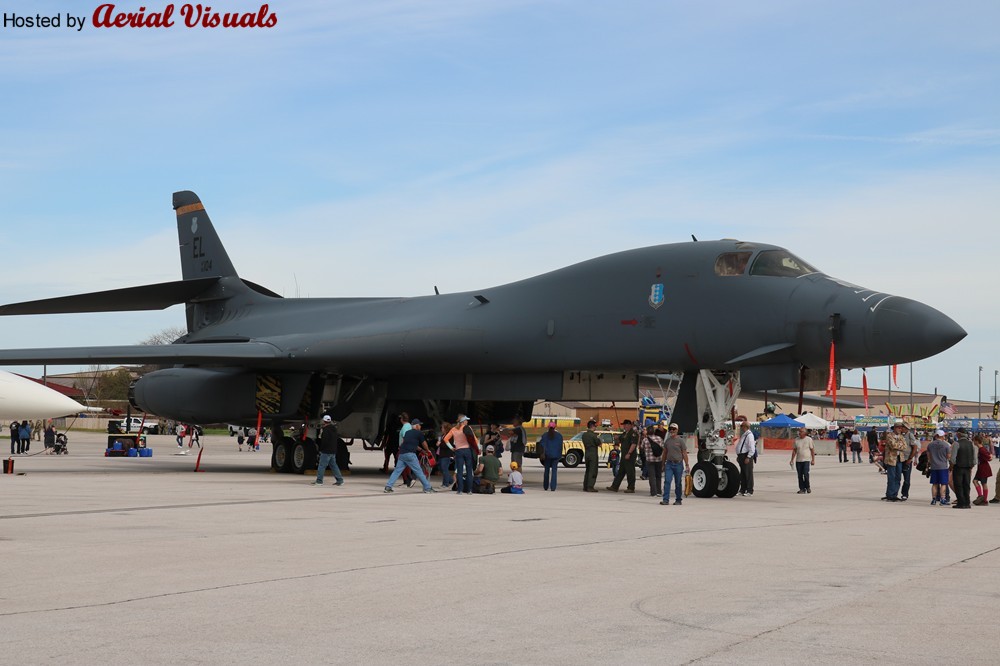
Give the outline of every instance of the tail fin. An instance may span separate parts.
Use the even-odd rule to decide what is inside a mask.
[[[190,191],[181,191],[173,193],[173,207],[176,211],[182,273],[183,280],[189,280],[208,277],[237,277],[237,273],[227,253],[212,224],[205,208],[196,194]]]
[[[173,194],[173,206],[176,211],[183,280],[26,302],[0,306],[0,316],[10,315],[155,310],[182,303],[186,304],[188,332],[192,332],[221,321],[228,315],[225,303],[238,294],[244,303],[265,298],[281,298],[276,294],[251,282],[239,278],[199,198],[191,191],[181,191]]]

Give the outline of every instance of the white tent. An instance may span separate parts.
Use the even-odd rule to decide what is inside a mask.
[[[820,430],[827,431],[829,424],[829,422],[811,413],[805,413],[794,418],[796,420],[805,424],[805,427],[811,430]]]

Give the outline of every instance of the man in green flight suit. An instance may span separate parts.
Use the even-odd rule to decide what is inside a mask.
[[[635,463],[637,455],[638,435],[634,429],[631,420],[626,419],[622,423],[624,431],[619,438],[622,454],[618,472],[612,484],[606,489],[617,492],[623,479],[627,479],[627,487],[624,493],[635,493]]]
[[[583,433],[582,438],[584,449],[586,466],[583,484],[583,490],[586,492],[598,492],[595,486],[598,472],[598,464],[599,448],[602,442],[600,436],[595,433],[597,423],[594,419],[587,422],[587,431]]]

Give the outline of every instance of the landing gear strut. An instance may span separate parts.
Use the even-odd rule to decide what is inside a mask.
[[[684,381],[678,402],[685,397],[697,405],[697,413],[687,412],[687,416],[697,418],[697,424],[682,423],[682,429],[688,432],[696,430],[698,437],[697,463],[692,468],[692,489],[695,497],[706,498],[714,495],[725,498],[734,497],[739,490],[739,470],[726,456],[726,450],[729,440],[727,429],[732,411],[740,392],[740,378],[738,372],[720,375],[706,370],[700,370],[694,382]],[[678,415],[690,408],[690,404],[676,407]]]

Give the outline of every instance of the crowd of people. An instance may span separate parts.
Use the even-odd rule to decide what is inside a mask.
[[[49,451],[55,446],[56,438],[56,432],[54,426],[50,423],[46,424],[40,419],[33,420],[25,419],[21,421],[13,421],[9,424],[10,442],[10,456],[30,454],[31,441],[39,441],[43,443],[45,451]]]
[[[990,463],[1000,452],[1000,439],[959,429],[953,434],[938,430],[930,432],[930,440],[919,438],[901,418],[885,434],[844,429],[836,436],[839,463],[862,463],[863,442],[867,443],[869,461],[887,478],[883,501],[904,502],[909,500],[913,468],[929,479],[932,505],[961,509],[1000,503],[1000,474],[995,481],[992,500],[988,481],[994,475]],[[426,493],[436,492],[429,479],[432,468],[440,470],[441,487],[462,494],[501,493],[524,494],[522,468],[527,436],[522,419],[516,416],[511,428],[492,424],[478,438],[466,415],[459,414],[454,424],[445,421],[439,431],[424,431],[424,424],[405,413],[399,415],[400,427],[384,445],[385,461],[382,471],[390,475],[384,490],[389,494],[399,479],[408,486],[418,480]],[[662,498],[659,504],[668,505],[672,487],[676,506],[683,503],[685,477],[691,470],[686,443],[680,436],[677,424],[662,422],[641,427],[625,419],[606,459],[613,479],[606,491],[636,493],[636,469],[641,470],[640,480],[648,480],[650,496]],[[313,485],[323,485],[326,469],[331,470],[338,486],[345,482],[338,463],[344,446],[332,418],[324,415],[318,443],[318,472]],[[542,490],[555,492],[558,486],[558,469],[563,456],[564,438],[552,420],[537,442],[537,454],[543,466]],[[11,455],[29,454],[31,441],[43,441],[46,451],[55,446],[57,434],[52,423],[26,420],[10,422]],[[747,423],[743,422],[733,444],[739,469],[739,496],[753,496],[754,489],[753,469],[758,456],[757,443]],[[796,472],[799,494],[811,494],[810,471],[816,462],[816,444],[805,427],[793,442],[789,464]],[[590,420],[582,437],[585,466],[582,491],[598,492],[596,486],[602,440],[596,432],[597,420]],[[189,437],[189,446],[200,445],[198,428],[177,424],[175,431],[178,447]],[[253,430],[245,441],[248,450],[259,450],[258,434]],[[243,451],[244,437],[241,432],[236,442]],[[504,453],[511,457],[507,469],[503,463]],[[977,499],[970,498],[974,487]]]
[[[994,498],[989,500],[989,479],[994,475],[990,464],[995,454],[996,443],[983,433],[970,434],[962,427],[952,435],[942,430],[934,431],[931,440],[924,445],[914,434],[903,420],[897,420],[873,453],[876,462],[883,469],[887,479],[886,491],[882,499],[891,502],[907,501],[909,497],[911,475],[914,468],[927,477],[931,486],[931,504],[969,510],[973,505],[985,506],[989,503],[1000,503],[997,495],[1000,487],[995,487]],[[973,486],[977,496],[975,500],[970,499]],[[950,501],[954,492],[955,502]]]
[[[932,505],[966,508],[1000,502],[1000,477],[997,481],[993,499],[989,498],[988,480],[993,474],[990,464],[998,443],[979,433],[971,437],[961,428],[953,436],[937,430],[926,443],[913,434],[906,423],[898,419],[888,433],[843,430],[837,437],[838,460],[842,463],[863,464],[864,444],[868,443],[868,460],[886,476],[885,502],[903,502],[909,500],[913,468],[930,479]],[[443,423],[440,436],[410,435],[411,442],[403,447],[406,432],[413,427],[404,413],[397,447],[386,451],[386,473],[391,456],[397,458],[385,492],[402,476],[408,486],[414,477],[430,491],[429,472],[436,462],[441,473],[441,486],[463,494],[492,492],[504,476],[508,476],[508,486],[501,491],[523,493],[523,477],[520,472],[526,436],[521,419],[508,429],[492,424],[479,442],[465,415],[459,415],[455,424]],[[661,498],[660,504],[669,506],[672,487],[675,505],[683,504],[685,475],[691,471],[687,447],[676,424],[661,423],[640,427],[626,419],[606,459],[614,477],[606,491],[635,494],[637,470],[649,485],[649,496]],[[538,456],[543,466],[542,491],[555,491],[558,486],[558,468],[563,455],[563,436],[552,421],[537,442]],[[754,489],[753,469],[758,457],[757,442],[748,424],[743,423],[732,443],[739,468],[739,496],[753,496]],[[816,461],[816,442],[803,427],[794,441],[788,465],[795,470],[799,494],[812,494],[810,472]],[[602,442],[596,431],[597,421],[591,420],[582,436],[585,464],[582,491],[598,492],[596,484]],[[509,472],[502,466],[503,453],[510,452],[512,459]],[[970,501],[972,486],[976,491],[976,500]],[[403,460],[401,454],[412,454]]]

